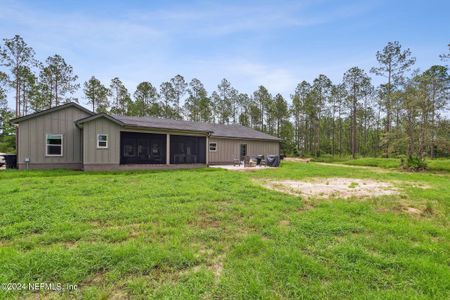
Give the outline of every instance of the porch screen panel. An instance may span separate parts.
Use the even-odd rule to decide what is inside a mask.
[[[170,135],[170,164],[206,164],[206,137],[187,136],[177,135]]]
[[[166,134],[160,134],[136,133],[132,132],[121,132],[121,149],[120,164],[166,164]]]

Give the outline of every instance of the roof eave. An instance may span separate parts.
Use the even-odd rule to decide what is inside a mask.
[[[143,126],[135,124],[127,124],[125,123],[123,127],[129,129],[136,129],[149,130],[158,131],[162,130],[172,132],[185,132],[202,133],[210,135],[212,132],[213,131],[200,130],[182,129],[178,129],[163,127]]]
[[[224,136],[216,135],[212,134],[211,137],[214,138],[231,139],[241,139],[250,140],[267,141],[276,142],[280,142],[283,141],[279,138],[274,137],[272,138],[265,138],[247,137],[242,137],[228,136]]]
[[[172,132],[186,132],[199,133],[208,134],[208,135],[212,133],[212,131],[199,130],[181,129],[168,128],[164,127],[145,126],[134,124],[125,123],[117,119],[112,116],[105,113],[99,113],[99,114],[78,120],[75,122],[77,127],[82,128],[84,123],[92,121],[99,118],[105,118],[115,123],[124,128],[128,129],[141,130],[145,130],[160,131],[162,130]]]
[[[88,114],[93,115],[94,115],[94,113],[80,105],[74,102],[70,102],[65,104],[47,109],[42,111],[37,112],[27,115],[20,117],[15,118],[8,121],[12,124],[17,124],[24,121],[53,112],[55,112],[71,106],[75,107]]]
[[[99,118],[105,118],[119,125],[119,126],[123,126],[126,124],[119,120],[118,120],[111,116],[105,113],[100,113],[84,118],[80,119],[76,121],[75,122],[76,126],[80,128],[83,128],[83,124],[87,122],[89,122],[95,120]]]

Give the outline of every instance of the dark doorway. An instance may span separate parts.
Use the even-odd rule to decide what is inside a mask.
[[[243,160],[244,160],[244,157],[247,156],[247,144],[240,144],[240,159]]]
[[[206,164],[206,137],[188,136],[174,135],[170,135],[170,164]]]
[[[130,132],[121,132],[121,147],[120,164],[166,164],[166,134],[160,134],[138,133]]]

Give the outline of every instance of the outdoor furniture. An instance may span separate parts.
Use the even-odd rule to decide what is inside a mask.
[[[256,167],[257,163],[256,157],[246,156],[244,158],[244,167]]]
[[[234,159],[233,162],[233,166],[237,166],[235,165],[241,166],[241,160],[239,159]]]
[[[262,156],[262,159],[260,163],[260,166],[267,166],[266,156]]]
[[[280,159],[279,155],[267,155],[267,166],[272,167],[279,167],[280,163]]]
[[[3,155],[5,163],[7,169],[16,169],[17,167],[17,156],[14,154],[5,154]]]
[[[184,162],[189,163],[197,163],[197,155],[189,154],[186,155],[186,161]]]
[[[245,157],[243,157],[244,167],[247,167],[248,165],[248,161],[247,157],[243,156]]]
[[[248,156],[244,156],[244,167],[249,167],[250,157]]]

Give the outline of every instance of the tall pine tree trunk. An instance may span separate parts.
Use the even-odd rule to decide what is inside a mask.
[[[317,124],[317,138],[316,153],[316,157],[319,157],[320,155],[320,150],[321,134],[321,130],[320,117],[321,119],[320,112],[318,117]]]
[[[391,70],[391,66],[389,66],[388,77],[388,89],[386,107],[386,130],[385,128],[386,134],[386,157],[389,158],[390,156],[390,145],[391,117],[391,88],[392,90],[391,83],[391,75],[392,77]]]
[[[352,117],[352,121],[351,140],[352,158],[355,159],[356,157],[356,132],[357,134],[356,125],[356,106],[357,104],[356,97],[355,95],[353,100]]]
[[[15,81],[16,99],[16,117],[20,117],[21,116],[20,111],[20,91],[19,80],[18,69],[16,66],[15,77]]]

